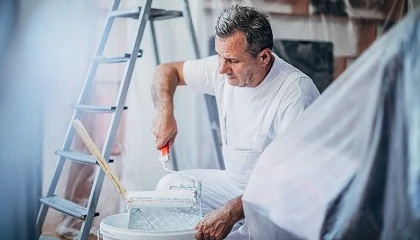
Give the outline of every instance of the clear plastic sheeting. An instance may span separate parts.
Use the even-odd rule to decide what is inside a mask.
[[[405,19],[378,40],[336,80],[322,94],[285,133],[271,144],[260,157],[243,197],[245,216],[251,239],[420,239],[420,56],[420,9],[418,8]]]

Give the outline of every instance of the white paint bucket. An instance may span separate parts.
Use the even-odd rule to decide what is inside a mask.
[[[98,231],[98,239],[109,240],[191,240],[195,239],[196,229],[176,231],[148,231],[134,230],[128,229],[129,213],[120,214],[113,215],[103,218],[100,224],[100,228]]]

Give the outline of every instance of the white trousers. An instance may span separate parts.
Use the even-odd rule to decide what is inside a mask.
[[[156,190],[166,190],[173,186],[179,185],[183,180],[183,176],[189,176],[194,177],[202,183],[201,189],[202,205],[203,214],[205,214],[220,207],[229,201],[243,194],[246,186],[235,181],[224,170],[210,169],[195,169],[191,170],[184,170],[165,175],[158,183]],[[244,219],[242,219],[235,224],[231,232],[226,239],[232,240],[249,239],[248,231],[247,230]]]

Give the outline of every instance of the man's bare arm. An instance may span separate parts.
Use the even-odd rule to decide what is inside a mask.
[[[196,227],[197,231],[196,235],[196,239],[200,240],[205,239],[212,239],[221,240],[225,238],[230,232],[235,223],[244,218],[244,214],[242,200],[242,195],[228,202],[220,208],[206,214]]]
[[[168,107],[173,107],[173,98],[175,90],[178,85],[186,85],[183,76],[183,62],[175,62],[173,63],[168,63],[162,64],[156,67],[152,84],[152,96],[154,104],[156,109],[160,109]]]
[[[173,98],[177,85],[185,85],[183,74],[183,62],[174,62],[172,63],[167,63],[159,65],[155,71],[152,86],[152,97],[156,110],[156,114],[153,125],[153,132],[156,138],[156,145],[157,149],[162,149],[168,142],[171,146],[177,134],[177,128],[173,110],[174,109],[173,102]]]

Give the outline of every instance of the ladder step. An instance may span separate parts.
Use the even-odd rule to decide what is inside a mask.
[[[87,208],[81,206],[75,203],[57,196],[54,196],[50,197],[45,197],[40,199],[40,201],[44,204],[61,212],[84,221],[88,212]],[[95,217],[99,215],[99,213],[95,213]]]
[[[92,62],[93,61],[97,63],[109,64],[112,63],[118,63],[127,62],[130,58],[131,56],[132,55],[127,53],[121,56],[100,56],[92,58]],[[136,57],[141,57],[142,55],[142,50],[139,50],[138,56]]]
[[[111,113],[115,111],[116,110],[116,106],[101,106],[95,105],[77,104],[73,104],[71,108],[76,109],[87,112],[104,113]],[[125,105],[123,109],[125,110],[128,108]]]
[[[151,8],[151,11],[149,15],[149,19],[152,20],[162,20],[176,18],[184,16],[182,11],[168,10],[153,8]],[[141,7],[137,7],[139,8],[125,9],[121,9],[115,10],[111,12],[110,17],[123,17],[137,19],[139,18]]]
[[[78,152],[73,151],[69,151],[57,150],[55,153],[60,156],[64,157],[64,158],[72,160],[79,163],[85,164],[89,164],[96,165],[97,163],[96,159],[91,155],[86,154]],[[108,161],[109,163],[113,162],[113,159],[109,159]]]

